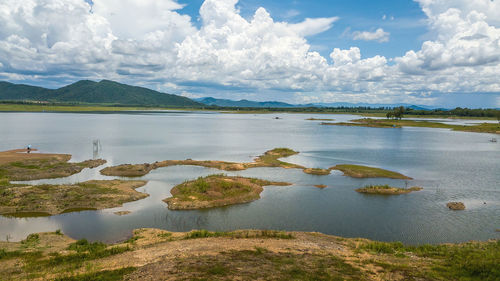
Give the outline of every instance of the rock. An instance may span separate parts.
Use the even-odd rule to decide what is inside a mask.
[[[465,210],[465,207],[464,203],[460,202],[449,202],[448,204],[447,202],[447,207],[452,210]]]

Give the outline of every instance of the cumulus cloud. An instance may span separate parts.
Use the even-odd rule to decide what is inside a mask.
[[[201,27],[195,27],[190,17],[181,13],[182,4],[175,0],[94,0],[92,6],[83,0],[2,0],[0,7],[0,78],[15,81],[26,79],[53,80],[62,84],[69,80],[106,78],[199,97],[201,89],[232,89],[240,94],[269,93],[280,93],[298,101],[327,101],[349,100],[433,102],[429,93],[464,92],[500,92],[500,82],[497,77],[500,72],[500,13],[499,1],[479,0],[418,0],[427,17],[428,26],[433,39],[423,43],[419,50],[410,50],[403,56],[392,59],[396,63],[389,65],[385,56],[363,57],[362,50],[354,46],[348,49],[332,48],[328,59],[311,49],[307,38],[332,28],[338,17],[312,18],[293,24],[274,20],[264,7],[259,8],[248,18],[242,17],[237,7],[238,0],[205,0],[200,9]],[[352,34],[356,40],[388,41],[390,34],[381,28],[371,32],[362,30]]]
[[[382,28],[378,28],[377,30],[373,32],[365,31],[362,32],[358,31],[353,32],[353,39],[356,40],[374,41],[383,42],[387,42],[389,41],[390,33],[383,30]]]

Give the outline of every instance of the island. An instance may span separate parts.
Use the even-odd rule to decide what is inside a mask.
[[[107,176],[134,177],[141,177],[158,168],[181,165],[186,165],[199,166],[227,171],[239,171],[251,168],[264,167],[276,167],[288,169],[302,169],[304,173],[321,176],[327,175],[331,174],[331,170],[340,170],[347,176],[358,178],[376,178],[413,179],[399,173],[382,169],[358,165],[337,165],[328,169],[316,168],[308,168],[295,164],[282,161],[278,159],[298,154],[298,152],[288,148],[276,148],[265,152],[265,153],[255,158],[254,162],[244,163],[239,163],[222,161],[208,160],[194,160],[190,159],[184,160],[167,160],[159,162],[139,164],[126,164],[115,166],[107,167],[101,170],[100,173]]]
[[[276,185],[281,186],[292,185],[284,182],[275,182],[258,179],[241,177],[233,177],[222,175],[213,175],[205,177],[200,177],[195,180],[185,182],[174,187],[171,191],[172,197],[163,200],[168,204],[168,208],[172,210],[189,210],[218,207],[231,205],[251,202],[260,198],[260,194],[263,190],[263,186]]]
[[[302,171],[305,173],[315,175],[329,175],[331,171],[330,169],[312,168],[307,168]]]
[[[419,191],[423,189],[422,187],[401,188],[397,187],[392,187],[388,185],[371,185],[361,188],[357,189],[354,191],[361,193],[371,194],[390,195],[394,195],[407,194],[415,191]]]
[[[0,181],[4,180],[21,181],[66,177],[80,172],[86,168],[95,168],[106,163],[106,160],[101,159],[89,160],[75,163],[71,162],[67,162],[71,159],[71,155],[67,154],[54,154],[34,153],[34,149],[32,153],[26,153],[26,149],[18,149],[14,150],[4,151],[0,152]]]
[[[390,128],[413,127],[440,128],[449,129],[457,131],[500,134],[500,123],[484,123],[473,125],[463,125],[449,124],[437,122],[414,120],[380,119],[365,118],[361,119],[356,119],[349,122],[340,122],[336,123],[322,122],[321,125],[342,126],[374,127],[375,128]]]
[[[164,167],[183,165],[201,166],[204,167],[228,171],[239,171],[251,168],[264,167],[279,167],[288,169],[292,168],[305,169],[304,167],[294,164],[281,161],[278,159],[294,155],[299,153],[295,151],[287,148],[276,148],[265,152],[265,153],[255,158],[254,162],[244,163],[239,163],[222,161],[206,160],[194,160],[190,159],[184,160],[168,160],[159,162],[140,164],[125,164],[111,167],[107,167],[101,170],[101,174],[108,176],[135,177],[143,176],[156,169]]]
[[[338,170],[343,172],[345,176],[348,176],[356,178],[381,178],[402,179],[411,180],[412,178],[399,173],[383,169],[365,166],[357,165],[350,165],[344,164],[346,165],[337,165],[329,169],[334,170]]]
[[[117,180],[103,181],[94,180],[75,184],[61,185],[14,185],[12,184],[0,186],[0,214],[9,216],[32,216],[53,215],[70,212],[86,210],[98,210],[122,206],[124,203],[134,201],[148,197],[148,194],[142,193],[135,190],[135,189],[145,185],[147,181],[125,181]]]

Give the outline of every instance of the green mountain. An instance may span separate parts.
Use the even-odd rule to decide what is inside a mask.
[[[0,100],[17,101],[40,101],[66,103],[105,104],[136,106],[184,107],[200,107],[204,105],[188,98],[175,95],[158,92],[150,89],[123,84],[108,80],[104,80],[97,82],[87,80],[83,80],[58,89],[48,89],[26,85],[14,84],[6,82],[0,82]]]

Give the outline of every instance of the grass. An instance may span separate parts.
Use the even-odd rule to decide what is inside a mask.
[[[411,193],[411,192],[418,191],[422,190],[422,188],[420,187],[402,188],[394,187],[387,185],[369,185],[362,188],[356,189],[357,192],[362,193],[374,194],[391,195],[395,195]]]
[[[188,181],[176,186],[171,190],[172,196],[164,200],[168,205],[169,209],[177,210],[182,209],[196,209],[218,207],[249,202],[260,198],[259,194],[263,191],[262,186],[269,185],[289,185],[286,183],[265,181],[264,180],[240,177],[231,177],[219,174],[205,177],[201,177],[192,181]]]
[[[344,175],[356,178],[382,178],[403,179],[413,179],[399,173],[383,169],[365,166],[357,165],[338,165],[330,168],[330,169],[334,170],[338,170],[343,171]]]
[[[461,244],[406,246],[399,242],[392,243],[371,241],[360,244],[359,249],[380,254],[393,255],[400,254],[404,256],[411,253],[419,257],[431,261],[430,267],[422,269],[411,269],[414,271],[420,271],[418,275],[430,277],[434,280],[500,280],[500,268],[497,263],[500,259],[500,241],[480,242],[472,242]],[[400,270],[400,268],[392,266],[392,270]]]
[[[468,126],[425,121],[405,120],[399,120],[377,119],[365,118],[363,119],[352,120],[349,123],[345,122],[335,123],[320,123],[323,125],[350,126],[372,127],[381,128],[390,128],[413,127],[440,128],[449,129],[459,131],[471,132],[484,133],[493,133],[500,134],[500,123],[483,123],[475,125],[468,125]]]
[[[242,238],[263,238],[286,239],[294,239],[293,234],[280,231],[269,230],[253,231],[245,231],[223,232],[212,232],[205,230],[195,230],[185,234],[184,239],[191,239],[208,238],[219,237]]]

